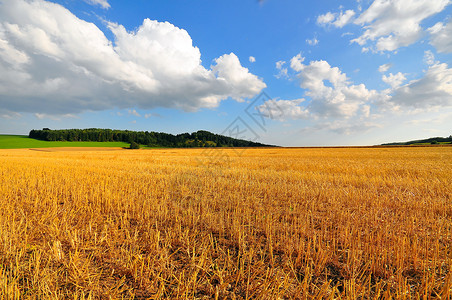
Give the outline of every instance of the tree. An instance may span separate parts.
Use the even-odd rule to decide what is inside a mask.
[[[132,149],[140,149],[140,145],[137,143],[133,141],[132,141],[129,148]]]

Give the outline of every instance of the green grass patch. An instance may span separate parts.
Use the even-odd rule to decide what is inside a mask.
[[[435,144],[433,144],[431,142],[427,143],[417,143],[409,144],[415,146],[420,146],[435,145],[447,145],[452,143],[450,142],[439,142]]]
[[[22,135],[0,135],[0,149],[8,149],[31,148],[40,148],[63,147],[129,147],[130,143],[118,142],[73,142],[51,141],[43,141],[29,138],[28,136]]]

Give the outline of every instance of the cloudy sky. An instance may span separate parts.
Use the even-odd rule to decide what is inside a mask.
[[[137,0],[131,1],[109,0],[0,0],[0,134],[27,134],[33,128],[109,128],[179,133],[205,130],[262,142],[287,146],[369,145],[452,134],[452,7],[450,0],[353,0],[347,1],[263,0],[232,0],[228,1],[196,0]]]

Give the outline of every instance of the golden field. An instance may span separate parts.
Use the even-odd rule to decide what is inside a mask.
[[[423,299],[452,298],[452,147],[397,147],[393,148],[234,149],[173,149],[98,151],[64,151],[0,150],[0,299]]]

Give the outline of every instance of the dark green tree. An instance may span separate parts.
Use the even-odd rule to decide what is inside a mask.
[[[140,145],[137,143],[133,141],[130,143],[130,147],[128,148],[133,149],[140,149]]]

